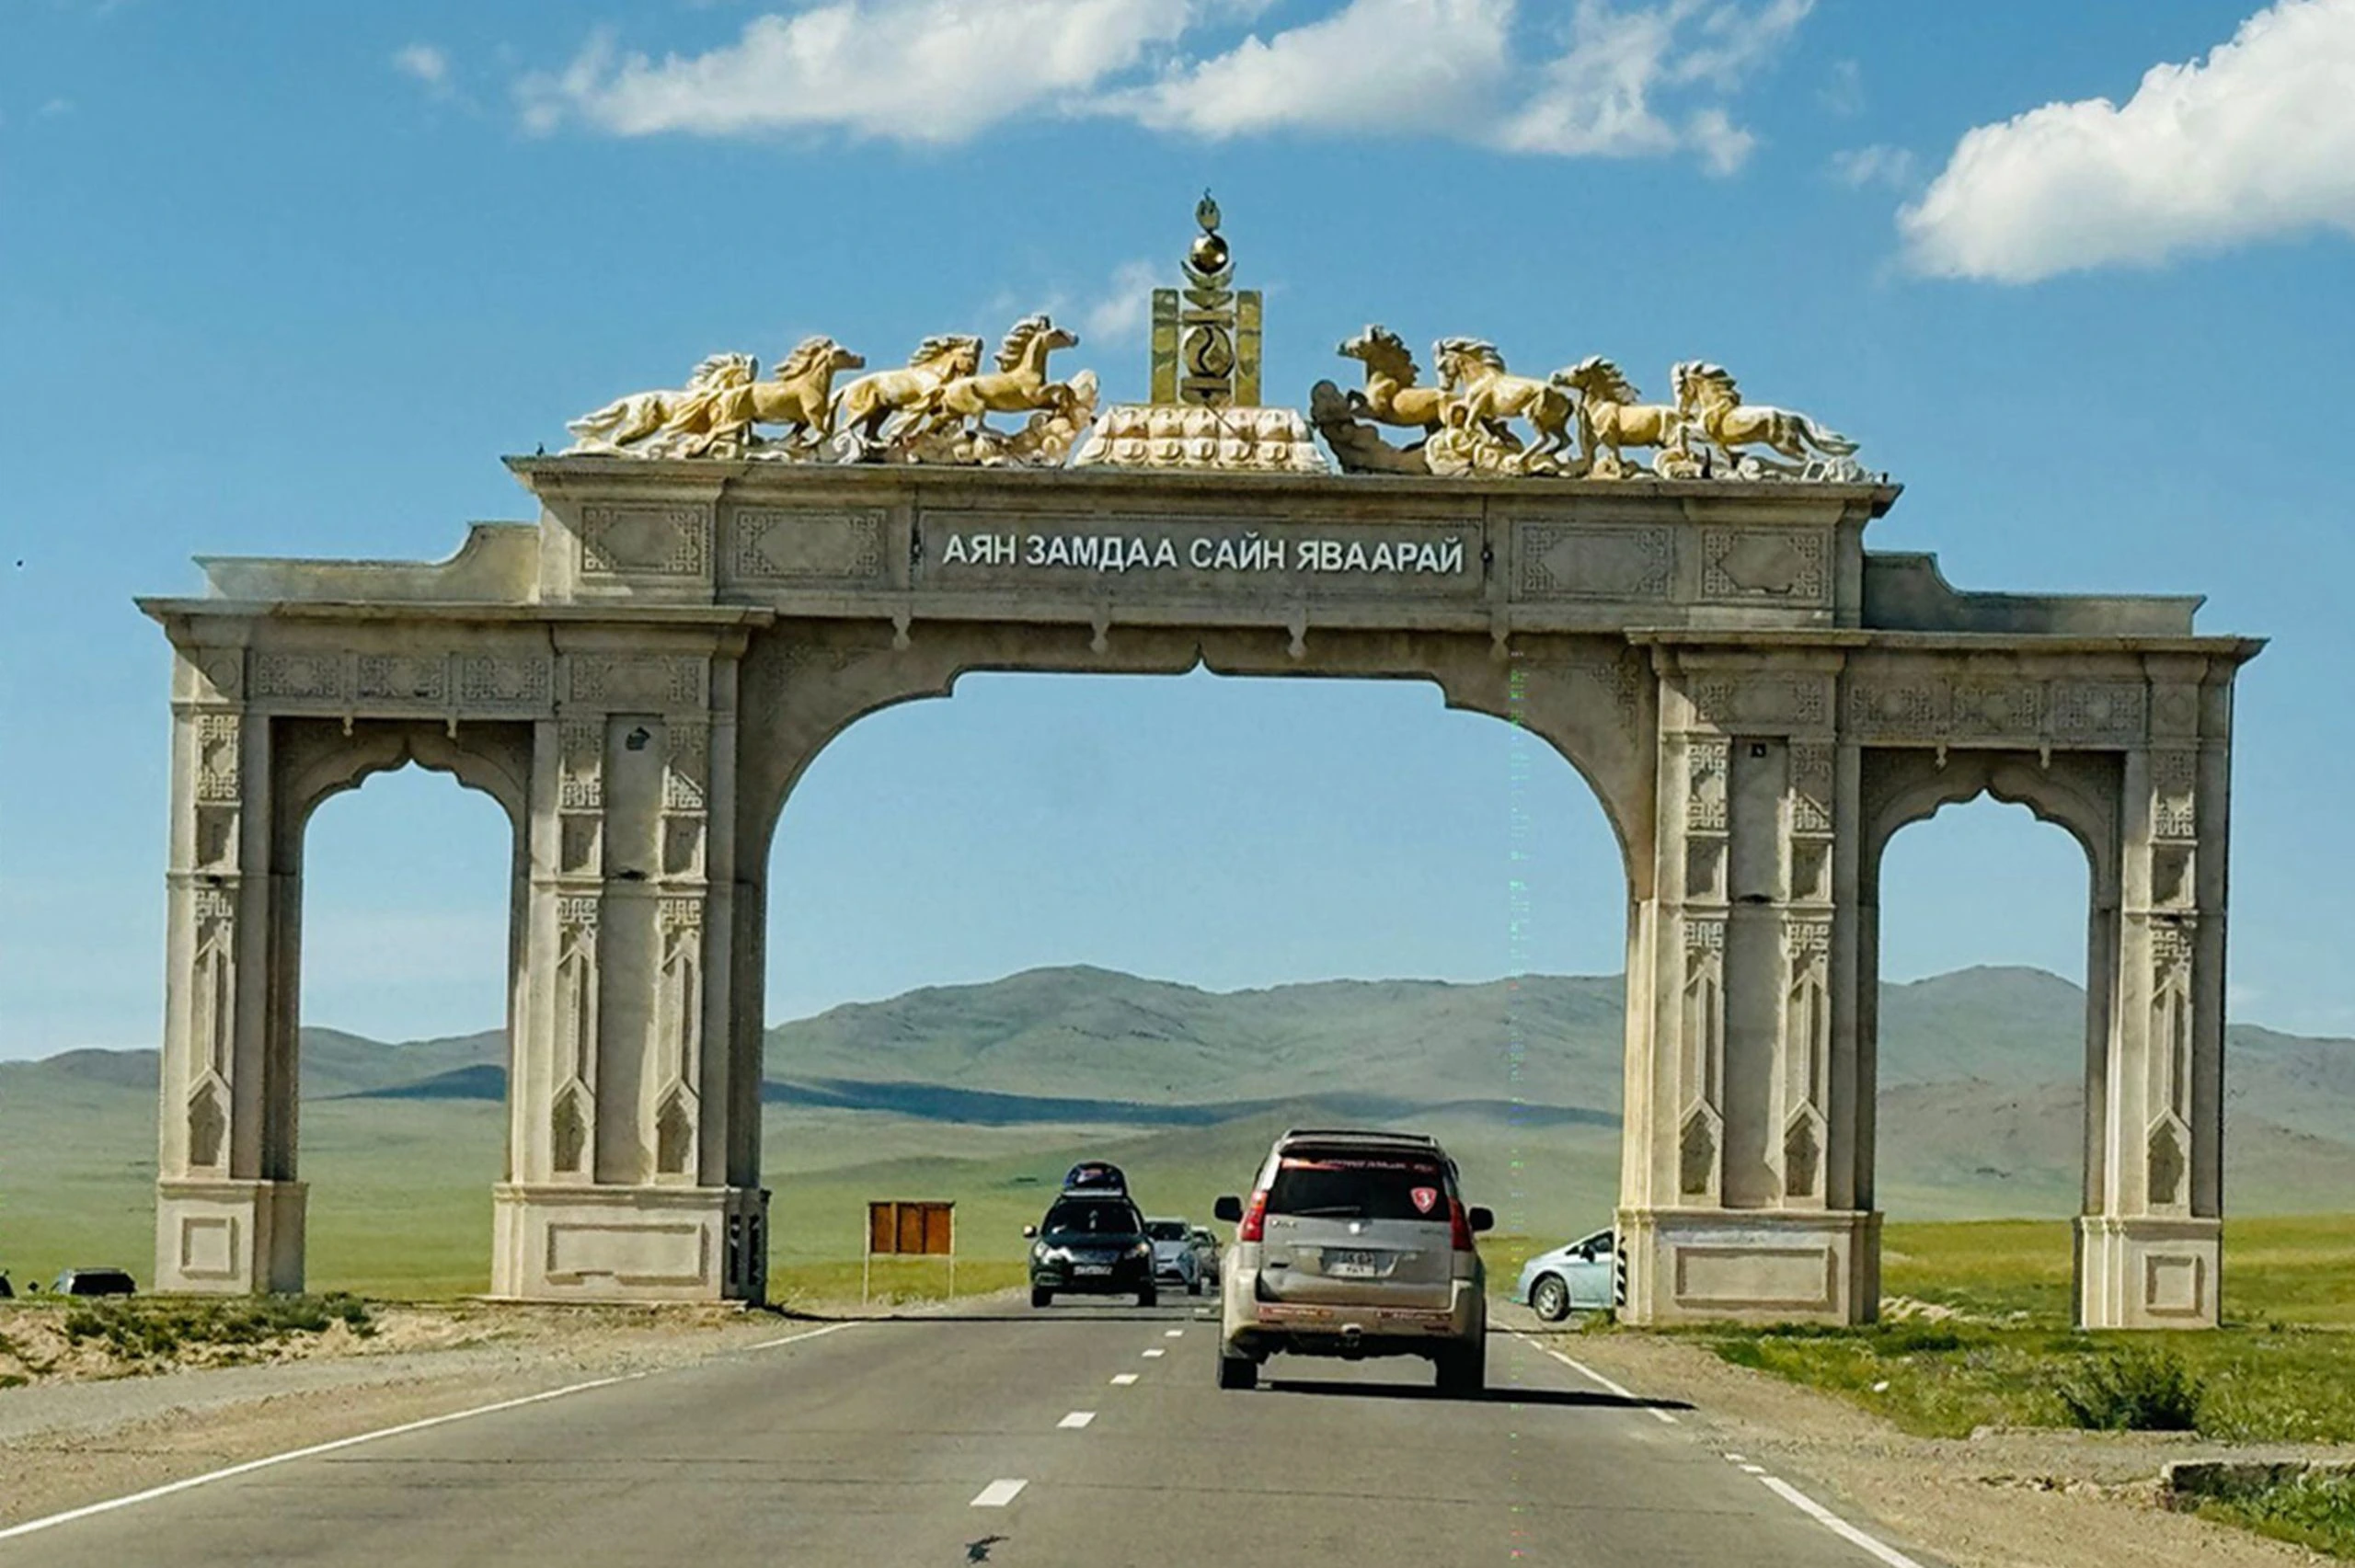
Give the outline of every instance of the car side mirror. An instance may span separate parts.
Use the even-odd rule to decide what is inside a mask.
[[[1027,1239],[1035,1239],[1039,1234],[1039,1227],[1034,1224],[1025,1224],[1022,1228],[1022,1235]]]
[[[1217,1197],[1214,1203],[1214,1218],[1223,1222],[1240,1222],[1243,1217],[1242,1202],[1238,1196],[1230,1195]]]
[[[1495,1218],[1491,1209],[1484,1206],[1472,1206],[1468,1211],[1467,1221],[1469,1229],[1476,1234],[1493,1230],[1495,1224]]]

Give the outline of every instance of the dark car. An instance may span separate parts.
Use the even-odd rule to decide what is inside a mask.
[[[1057,1294],[1134,1294],[1141,1307],[1156,1303],[1154,1251],[1141,1213],[1125,1195],[1079,1191],[1060,1196],[1038,1225],[1024,1227],[1024,1234],[1033,1239],[1029,1263],[1031,1303],[1035,1308],[1048,1307]]]
[[[129,1272],[117,1268],[71,1268],[58,1275],[52,1288],[53,1294],[84,1297],[135,1294],[135,1285]]]

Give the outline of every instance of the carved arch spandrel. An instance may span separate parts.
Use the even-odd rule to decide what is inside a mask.
[[[2094,908],[2115,908],[2120,885],[2120,815],[2124,770],[2120,754],[2104,752],[2056,753],[2047,763],[2033,752],[1960,750],[1946,752],[1942,765],[1936,752],[1924,749],[1867,749],[1862,753],[1862,884],[1870,898],[1878,886],[1881,863],[1888,844],[1901,828],[1932,817],[1946,806],[1969,802],[1983,795],[2005,804],[2024,806],[2039,819],[2063,828],[2080,843],[2087,857]]]
[[[888,628],[780,627],[753,638],[740,665],[737,709],[744,716],[738,744],[739,862],[764,865],[787,799],[816,756],[857,720],[906,702],[949,696],[962,675],[986,672],[1182,675],[1200,668],[1228,676],[1423,681],[1437,685],[1446,706],[1521,723],[1564,758],[1588,783],[1612,828],[1635,896],[1646,898],[1650,878],[1653,755],[1651,678],[1639,658],[1612,639],[1584,639],[1531,660],[1518,693],[1511,680],[1518,662],[1497,659],[1488,636],[1308,630],[1305,658],[1292,653],[1293,635],[1281,628],[1062,627],[985,624],[963,626],[916,625],[902,647]],[[1600,692],[1580,683],[1593,667]]]
[[[462,784],[491,795],[501,806],[518,834],[528,830],[533,727],[528,721],[488,720],[461,724],[454,738],[440,721],[362,720],[348,734],[335,719],[276,718],[272,747],[279,838],[281,845],[297,846],[312,814],[327,798],[357,787],[371,776],[412,764],[453,776]]]

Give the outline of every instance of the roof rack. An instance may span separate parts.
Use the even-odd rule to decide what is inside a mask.
[[[1278,1139],[1279,1143],[1300,1139],[1319,1138],[1342,1138],[1371,1141],[1388,1141],[1432,1149],[1439,1148],[1438,1140],[1429,1135],[1377,1129],[1333,1127],[1297,1127],[1285,1130]]]

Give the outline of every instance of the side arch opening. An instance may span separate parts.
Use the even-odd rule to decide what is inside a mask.
[[[2102,1211],[2105,1103],[2117,905],[2117,760],[2113,757],[1867,751],[1865,760],[1860,1001],[1867,1015],[1865,1109],[1874,1117],[1875,1207],[1886,1214],[1881,1295],[1896,1311],[1935,1310],[2066,1324],[2076,1315],[2075,1219]]]

